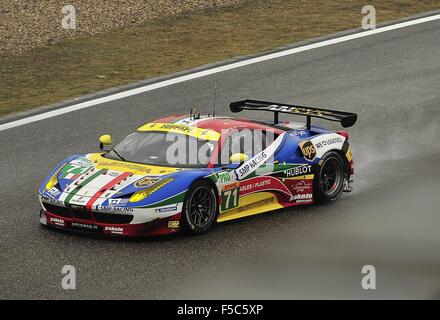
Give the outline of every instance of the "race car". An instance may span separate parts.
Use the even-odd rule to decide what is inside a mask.
[[[354,125],[357,119],[355,113],[254,100],[244,100],[230,103],[230,109],[234,114],[246,110],[257,112],[262,111],[273,113],[273,120],[261,121],[211,115],[201,115],[194,110],[188,115],[168,116],[143,125],[113,147],[110,134],[99,137],[101,153],[79,154],[68,157],[57,166],[44,181],[38,191],[41,205],[40,222],[48,227],[120,236],[154,236],[174,233],[183,230],[190,234],[197,235],[205,233],[216,223],[249,216],[292,206],[334,201],[338,199],[344,191],[350,192],[354,169],[347,131],[331,131],[311,124],[311,118],[318,118],[338,122],[345,128]],[[306,123],[279,121],[279,114],[306,116]]]

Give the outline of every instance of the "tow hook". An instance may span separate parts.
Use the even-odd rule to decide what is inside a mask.
[[[353,191],[353,186],[352,188],[351,183],[353,183],[353,180],[344,179],[344,187],[343,191],[345,192],[349,192]]]

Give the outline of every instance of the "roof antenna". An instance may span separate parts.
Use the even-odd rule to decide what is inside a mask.
[[[193,106],[190,110],[190,120],[192,121],[200,119],[201,115],[199,111],[198,113],[198,106]]]
[[[214,94],[213,109],[213,115],[211,116],[215,117],[216,111],[216,103],[217,87],[217,80],[215,80],[214,90]]]

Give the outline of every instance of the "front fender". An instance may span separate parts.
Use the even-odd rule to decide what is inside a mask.
[[[211,175],[215,171],[208,169],[202,169],[198,170],[185,170],[164,176],[161,179],[158,183],[148,188],[152,191],[146,198],[138,202],[129,202],[128,205],[134,207],[146,207],[161,206],[178,202],[183,202],[186,192],[196,180],[205,178]],[[144,189],[134,189],[131,190],[137,191],[146,190]],[[161,186],[155,190],[155,186]],[[164,183],[162,187],[160,183]]]
[[[84,154],[75,154],[77,155],[72,155],[66,158],[59,163],[50,173],[44,180],[39,189],[39,194],[41,195],[46,191],[45,188],[46,185],[51,177],[58,171],[67,164],[72,161],[78,158],[79,157],[84,156]]]

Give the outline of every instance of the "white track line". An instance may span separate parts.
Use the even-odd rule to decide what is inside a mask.
[[[229,70],[261,62],[286,56],[301,52],[365,37],[389,31],[432,21],[440,19],[440,14],[395,24],[372,30],[357,33],[327,40],[270,54],[210,69],[163,81],[103,97],[50,111],[3,124],[0,125],[0,131],[1,131],[64,114],[112,101],[128,97],[179,83],[218,73]]]

